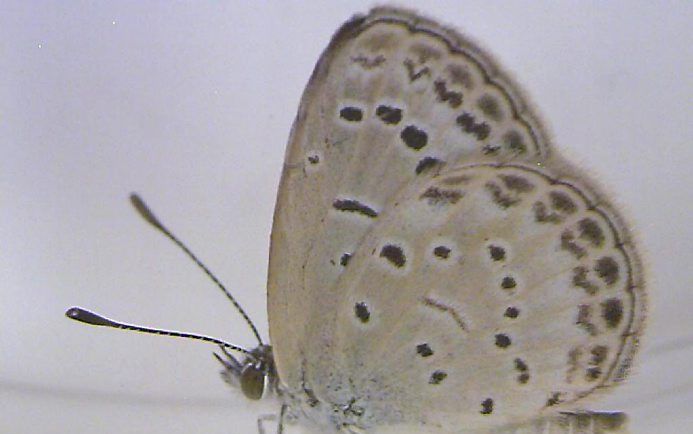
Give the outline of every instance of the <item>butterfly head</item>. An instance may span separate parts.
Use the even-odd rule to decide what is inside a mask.
[[[217,359],[223,366],[221,373],[222,378],[226,382],[234,387],[239,387],[243,393],[248,399],[255,400],[259,400],[271,393],[275,388],[277,381],[277,376],[272,353],[272,349],[270,345],[261,344],[246,355],[240,360],[221,347],[223,355],[213,353]]]

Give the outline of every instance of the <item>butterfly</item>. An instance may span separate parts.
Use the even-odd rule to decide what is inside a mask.
[[[291,423],[325,433],[588,433],[627,432],[625,414],[590,412],[586,402],[626,378],[642,331],[646,305],[642,267],[623,218],[587,175],[563,158],[551,144],[539,118],[517,86],[485,51],[457,32],[408,10],[385,7],[349,19],[335,34],[317,64],[302,97],[287,147],[272,229],[268,285],[268,306],[271,345],[262,343],[251,351],[205,337],[222,348],[223,377],[253,400],[271,393],[280,403],[278,432]],[[100,325],[123,326],[74,307],[67,316]],[[135,195],[134,204],[151,224],[168,232]]]

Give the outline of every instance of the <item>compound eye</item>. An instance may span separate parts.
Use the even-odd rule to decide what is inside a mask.
[[[244,365],[240,375],[240,383],[243,394],[248,398],[252,400],[257,400],[261,399],[264,393],[266,385],[266,373],[261,369],[253,364]]]

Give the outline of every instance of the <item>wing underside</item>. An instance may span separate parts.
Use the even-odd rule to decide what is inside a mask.
[[[268,294],[271,338],[280,378],[289,389],[301,390],[309,384],[320,396],[335,401],[347,398],[366,381],[398,398],[373,392],[375,412],[399,415],[408,390],[453,384],[469,399],[469,413],[483,416],[498,409],[502,400],[490,398],[474,375],[481,375],[494,391],[510,380],[492,378],[498,363],[507,363],[513,384],[534,382],[540,369],[552,373],[526,389],[541,390],[541,406],[559,408],[621,378],[634,348],[643,313],[639,267],[628,236],[614,210],[584,182],[584,177],[552,152],[538,120],[516,87],[488,56],[467,39],[428,20],[400,10],[378,8],[366,17],[355,17],[337,32],[319,61],[305,91],[289,141],[277,203],[272,234]],[[479,358],[464,354],[471,370],[454,375],[442,367],[485,340],[490,344],[485,371]],[[514,321],[514,329],[539,328],[525,341],[503,349],[502,325]],[[518,355],[522,352],[561,339],[560,333],[568,333],[564,351],[551,357]],[[498,318],[473,317],[470,305],[497,302]],[[546,301],[545,316],[520,315],[539,295]],[[408,415],[436,424],[438,415],[412,406]],[[522,272],[529,264],[554,270],[549,278]],[[574,365],[574,383],[562,390],[555,381],[567,382],[565,366]],[[610,329],[603,311],[620,311],[619,323]],[[460,402],[448,402],[438,408],[458,414]],[[590,383],[585,375],[591,367],[601,371]],[[502,251],[508,256],[502,264],[492,258]],[[568,323],[546,321],[549,313]],[[447,353],[435,352],[433,341]],[[598,348],[600,337],[609,351]],[[409,376],[399,383],[391,379]]]

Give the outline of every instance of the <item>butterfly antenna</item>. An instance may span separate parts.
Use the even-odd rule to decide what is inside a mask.
[[[232,295],[213,273],[203,264],[187,246],[168,230],[152,212],[140,197],[135,192],[130,195],[131,203],[141,216],[143,218],[167,237],[175,244],[210,278],[232,303],[248,324],[261,346],[263,342],[257,329],[252,321],[244,310]]]
[[[228,349],[240,352],[252,357],[254,357],[249,350],[208,336],[158,329],[127,324],[111,320],[89,311],[78,307],[72,307],[66,311],[65,315],[71,319],[88,324],[98,326],[102,326],[120,329],[129,330],[152,334],[198,340],[213,343],[219,346],[223,349]]]

